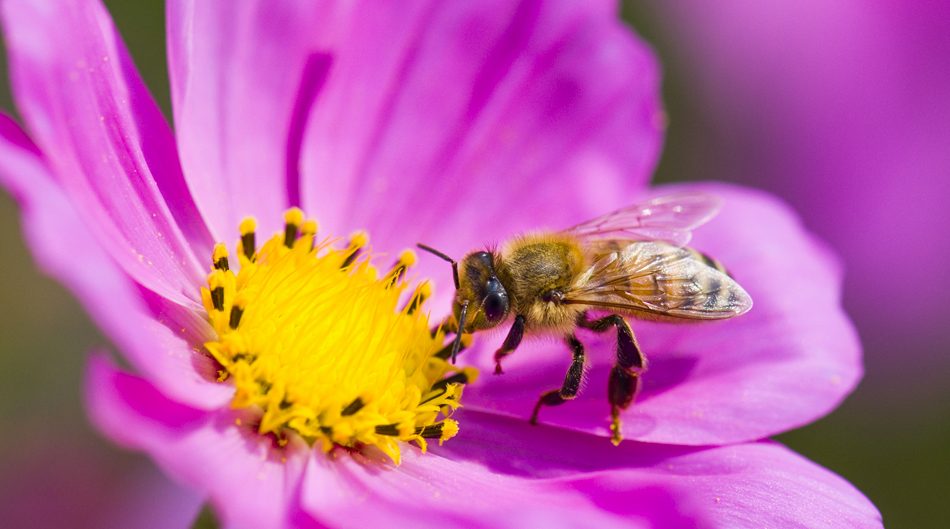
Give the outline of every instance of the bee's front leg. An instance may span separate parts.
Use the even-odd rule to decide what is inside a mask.
[[[519,346],[524,334],[525,322],[525,317],[519,314],[515,319],[503,344],[494,354],[495,368],[494,374],[499,375],[503,373],[501,366],[501,360],[512,353]]]

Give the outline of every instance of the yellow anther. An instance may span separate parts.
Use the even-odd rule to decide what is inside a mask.
[[[286,211],[284,217],[285,223],[288,224],[298,226],[302,225],[304,221],[304,214],[302,210],[298,208],[294,207]]]
[[[369,241],[368,234],[364,231],[360,230],[353,233],[350,237],[347,248],[343,253],[343,260],[340,267],[344,269],[350,267],[360,254],[363,247],[367,245]],[[370,268],[373,272],[375,276],[375,269]]]
[[[409,249],[406,249],[401,252],[398,259],[399,263],[407,267],[410,267],[415,265],[417,261],[417,256],[415,252]]]
[[[216,243],[214,246],[212,260],[216,261],[222,258],[228,258],[228,251],[226,245],[223,243]]]
[[[228,259],[228,253],[226,245],[222,243],[218,243],[214,245],[212,256],[212,263],[214,268],[224,270],[229,270]]]
[[[423,281],[417,287],[415,295],[423,299],[427,299],[431,297],[433,293],[433,289],[431,281]]]
[[[239,227],[241,236],[238,254],[242,267],[253,261],[256,250],[256,220],[252,217],[245,217],[241,222]]]
[[[255,218],[250,216],[244,218],[240,223],[239,227],[239,231],[242,236],[251,233],[255,232],[257,226],[257,222]]]
[[[296,244],[300,229],[300,225],[304,219],[304,213],[298,208],[291,208],[285,212],[284,246],[291,248]]]
[[[391,286],[397,283],[399,279],[401,279],[408,267],[412,266],[416,261],[416,254],[410,250],[405,250],[401,252],[397,261],[386,275],[385,280],[387,284]]]
[[[318,225],[317,221],[312,219],[308,219],[302,223],[301,231],[303,235],[309,235],[311,236],[316,234],[318,229]]]
[[[313,219],[309,219],[304,221],[300,227],[300,236],[294,244],[295,246],[299,246],[310,250],[314,248],[315,244],[315,237],[317,232],[318,226],[317,222]]]
[[[425,301],[431,297],[433,289],[430,281],[424,281],[417,285],[414,292],[407,303],[404,309],[408,314],[412,314],[414,312],[425,303]]]
[[[459,430],[459,425],[457,421],[452,419],[446,419],[443,421],[442,434],[439,439],[440,445],[445,441],[453,437],[458,434]]]
[[[350,250],[353,250],[361,248],[367,245],[369,241],[369,235],[364,231],[360,230],[351,234],[348,245]]]

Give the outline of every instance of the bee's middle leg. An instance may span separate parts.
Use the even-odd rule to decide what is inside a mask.
[[[583,345],[573,333],[564,338],[572,352],[573,359],[561,387],[544,393],[540,396],[531,416],[530,423],[537,424],[538,413],[543,406],[556,406],[575,398],[579,390],[583,378],[585,363],[585,354]]]
[[[617,331],[617,361],[611,371],[608,386],[608,397],[611,407],[611,441],[616,445],[620,443],[622,439],[620,412],[631,405],[639,387],[639,379],[646,366],[646,362],[637,342],[629,325],[622,317],[617,314],[591,321],[583,314],[578,321],[579,326],[598,332],[604,332],[611,326],[615,326]]]

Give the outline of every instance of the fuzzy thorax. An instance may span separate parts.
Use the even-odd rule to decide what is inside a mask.
[[[425,449],[427,439],[447,440],[458,432],[458,423],[448,417],[458,405],[463,385],[477,374],[471,368],[457,369],[444,360],[442,331],[431,332],[427,314],[419,308],[432,291],[427,281],[414,286],[410,294],[405,272],[416,260],[412,251],[403,252],[385,275],[377,271],[365,249],[369,238],[362,232],[355,233],[341,249],[330,240],[316,241],[317,225],[296,208],[287,211],[284,233],[275,235],[257,249],[254,219],[243,220],[236,252],[240,266],[237,272],[230,267],[226,245],[215,245],[207,288],[202,288],[203,303],[217,336],[204,346],[220,365],[219,379],[235,386],[231,407],[254,410],[258,431],[286,443],[287,435],[297,435],[329,452],[334,446],[352,447],[377,446],[398,464],[401,441],[414,441]]]

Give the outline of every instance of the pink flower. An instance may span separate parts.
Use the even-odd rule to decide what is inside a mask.
[[[593,363],[588,390],[575,402],[545,412],[541,427],[527,425],[528,407],[564,375],[566,354],[559,346],[533,342],[512,357],[504,377],[483,377],[465,390],[464,407],[448,419],[440,414],[460,398],[455,386],[433,411],[419,393],[455,368],[437,359],[421,315],[393,312],[393,299],[363,260],[348,261],[363,235],[318,259],[308,252],[314,229],[292,205],[319,215],[320,230],[343,235],[364,228],[372,235],[374,252],[392,255],[422,239],[454,255],[529,228],[567,226],[642,197],[662,139],[657,70],[652,54],[614,18],[612,2],[374,4],[357,12],[348,4],[175,2],[168,9],[170,70],[176,129],[174,135],[146,91],[103,7],[93,0],[74,0],[55,7],[8,0],[3,12],[17,102],[30,133],[29,139],[10,118],[0,121],[0,180],[21,202],[28,241],[42,267],[72,288],[130,364],[133,375],[99,354],[90,362],[87,399],[93,418],[106,434],[125,446],[148,452],[168,474],[207,495],[225,524],[235,527],[397,526],[426,527],[881,527],[875,507],[842,479],[763,439],[820,417],[839,403],[860,377],[860,350],[838,303],[839,273],[832,259],[779,201],[756,192],[714,184],[695,186],[724,198],[723,214],[695,233],[695,247],[721,258],[756,300],[756,310],[738,320],[678,327],[636,322],[634,327],[652,364],[638,403],[624,416],[626,442],[615,448],[607,441],[604,389],[610,345],[584,334]],[[410,273],[451,285],[445,263],[425,258]],[[483,339],[463,357],[484,370],[495,338]],[[405,358],[385,370],[391,340],[405,340]],[[443,317],[451,293],[444,287],[426,306]],[[352,413],[325,406],[357,390]],[[428,453],[396,440],[431,441]],[[250,238],[280,231],[285,218],[292,235]],[[367,429],[377,415],[397,422]]]

